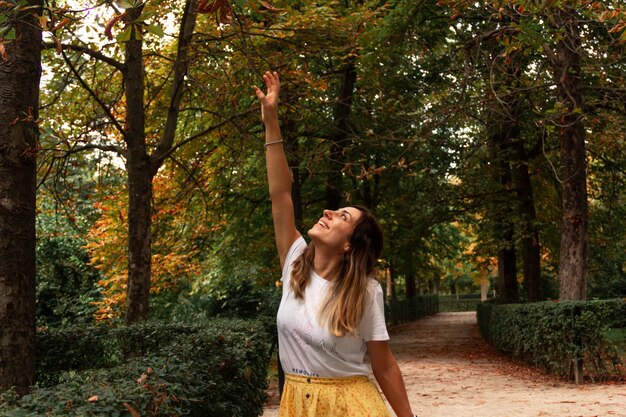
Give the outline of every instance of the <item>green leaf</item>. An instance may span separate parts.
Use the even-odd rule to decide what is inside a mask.
[[[134,7],[133,3],[135,3],[128,0],[118,0],[117,3],[119,6],[125,9],[133,8]]]
[[[145,11],[134,21],[135,23],[140,22],[144,22],[148,20],[154,16],[154,12],[147,12]]]
[[[16,33],[14,28],[12,28],[2,37],[6,40],[15,40],[16,38]]]
[[[137,39],[140,40],[144,39],[143,33],[141,32],[140,27],[139,25],[132,25],[133,29],[133,34],[132,32],[131,38]]]
[[[149,32],[158,36],[158,37],[162,37],[164,36],[164,32],[162,28],[160,26],[152,25],[148,25],[146,28]]]
[[[121,32],[116,36],[116,40],[119,42],[126,42],[130,40],[131,39],[132,31],[132,25],[129,25]]]

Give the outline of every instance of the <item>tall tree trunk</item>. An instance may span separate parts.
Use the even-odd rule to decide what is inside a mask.
[[[506,136],[504,140],[506,153],[510,159],[510,173],[515,190],[519,215],[521,219],[522,251],[522,260],[524,279],[524,287],[530,300],[537,301],[541,298],[540,255],[539,237],[536,224],[536,216],[530,175],[528,170],[527,157],[524,147],[524,142],[521,136],[520,117],[522,113],[520,93],[517,83],[521,76],[524,59],[521,53],[513,53],[509,59],[510,64],[506,65],[506,76],[505,80],[507,92],[501,101],[505,106],[505,118],[503,124],[503,131]],[[514,283],[515,299],[517,301],[517,282]],[[514,286],[511,282],[511,292]]]
[[[488,145],[492,169],[491,174],[493,182],[499,186],[491,204],[491,215],[495,223],[494,236],[499,246],[497,255],[498,259],[498,286],[500,300],[504,303],[513,303],[518,301],[518,293],[517,272],[514,233],[513,211],[510,206],[510,192],[512,185],[511,170],[509,160],[510,154],[508,142],[508,131],[499,123],[497,126],[491,126],[497,130],[490,137]]]
[[[556,55],[550,55],[557,89],[559,107],[563,109],[559,122],[560,128],[560,152],[561,160],[560,179],[562,187],[561,237],[559,275],[560,300],[585,300],[587,296],[587,275],[588,263],[587,252],[588,230],[588,206],[586,184],[586,165],[585,134],[581,110],[583,101],[581,90],[581,41],[577,26],[579,21],[576,11],[572,7],[568,6],[561,10],[554,11],[558,26],[563,28],[563,36],[557,45]]]
[[[149,298],[151,274],[151,227],[152,179],[173,147],[184,86],[184,81],[188,66],[188,50],[195,30],[197,0],[186,0],[178,38],[177,54],[173,67],[173,77],[165,124],[158,144],[152,155],[148,154],[146,143],[144,97],[145,89],[143,55],[143,42],[135,37],[126,42],[125,57],[124,84],[126,95],[126,127],[125,136],[128,157],[127,161],[129,208],[128,250],[129,254],[126,311],[126,323],[132,323],[147,319],[149,312]],[[139,17],[142,11],[142,7],[129,10],[127,22],[131,22]]]
[[[491,181],[495,189],[490,204],[490,216],[494,223],[494,238],[498,245],[498,273],[497,284],[500,300],[504,303],[512,303],[517,302],[519,298],[518,291],[515,234],[515,217],[514,213],[512,161],[513,157],[512,143],[520,137],[519,114],[519,90],[515,87],[522,71],[519,57],[513,53],[504,60],[499,50],[489,54],[490,76],[491,83],[490,88],[491,102],[489,110],[487,129],[488,133],[488,150]],[[467,44],[472,45],[475,41]]]
[[[0,387],[3,391],[15,385],[19,393],[25,394],[34,382],[35,338],[35,217],[36,195],[36,157],[39,131],[37,125],[39,101],[39,85],[41,73],[41,30],[33,12],[18,15],[15,26],[16,39],[6,43],[6,59],[0,58]],[[42,0],[28,0],[28,6],[42,7]],[[7,6],[0,6],[0,11],[5,14]]]
[[[522,221],[522,246],[523,268],[524,279],[523,286],[529,300],[536,301],[543,299],[543,290],[541,282],[541,275],[540,252],[539,236],[536,224],[536,216],[531,179],[526,161],[527,157],[523,147],[523,143],[521,139],[514,142],[515,168],[513,173],[520,214]]]
[[[342,151],[347,142],[350,128],[350,115],[357,76],[355,64],[355,58],[349,58],[345,65],[338,99],[335,111],[335,125],[330,137],[331,143],[329,174],[327,178],[325,195],[326,201],[326,208],[331,209],[336,209],[340,207],[341,201],[341,191],[343,160]]]
[[[433,294],[437,294],[437,296],[440,292],[440,289],[441,281],[440,277],[436,277],[432,279],[432,288],[433,286],[431,293]]]
[[[405,283],[405,287],[406,295],[407,299],[414,299],[416,296],[416,278],[414,270],[412,270],[412,271],[406,274]]]
[[[126,70],[124,74],[124,80],[126,96],[126,138],[128,153],[127,164],[129,202],[128,213],[129,228],[128,233],[128,274],[126,312],[126,323],[133,323],[148,318],[148,313],[151,267],[151,211],[152,189],[152,168],[150,158],[146,150],[145,133],[144,93],[145,89],[142,41],[134,37],[126,43],[125,58]],[[139,10],[133,9],[133,13],[141,14]]]

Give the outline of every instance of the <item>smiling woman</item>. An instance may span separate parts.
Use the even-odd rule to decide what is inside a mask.
[[[292,178],[284,153],[278,119],[278,103],[280,86],[278,74],[267,72],[264,76],[266,92],[255,86],[255,92],[261,103],[262,114],[266,135],[266,163],[276,241],[282,269],[283,292],[277,318],[281,364],[286,373],[286,383],[281,397],[280,416],[335,417],[352,415],[378,417],[390,415],[376,387],[368,377],[372,372],[398,417],[413,416],[400,370],[388,344],[389,337],[386,329],[382,288],[373,277],[376,262],[383,249],[383,232],[376,219],[365,207],[351,206],[334,211],[325,209],[322,217],[307,231],[312,243],[308,245],[295,227],[293,202],[291,198]],[[366,352],[370,356],[372,367],[364,361]]]

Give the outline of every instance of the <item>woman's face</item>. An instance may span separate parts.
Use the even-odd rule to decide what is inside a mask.
[[[330,249],[336,249],[339,254],[343,253],[348,247],[348,242],[354,228],[363,213],[359,209],[352,207],[346,207],[335,211],[329,210],[325,210],[322,217],[307,233],[319,248],[320,244]]]

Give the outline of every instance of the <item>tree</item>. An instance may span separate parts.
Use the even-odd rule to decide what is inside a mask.
[[[34,382],[35,336],[35,227],[36,161],[38,137],[39,82],[41,74],[41,31],[35,16],[42,4],[42,0],[29,0],[25,2],[3,2],[0,6],[0,86],[0,386],[3,390],[15,385],[20,393],[25,393]]]
[[[126,295],[126,322],[131,323],[146,319],[148,315],[152,254],[151,222],[152,218],[152,184],[154,177],[164,161],[173,151],[181,102],[185,88],[185,77],[189,64],[189,49],[195,27],[197,0],[186,0],[183,5],[175,54],[171,62],[171,76],[166,78],[163,84],[169,83],[168,99],[161,99],[164,103],[164,116],[151,114],[147,96],[144,38],[146,33],[162,34],[162,28],[146,23],[155,15],[156,5],[149,11],[146,3],[136,0],[119,2],[125,9],[119,12],[114,4],[108,4],[115,13],[106,25],[105,34],[111,39],[116,24],[121,24],[124,28],[117,38],[123,49],[123,56],[119,60],[84,44],[77,40],[73,43],[57,43],[49,45],[60,51],[69,70],[76,81],[88,94],[99,109],[93,120],[85,120],[88,127],[96,121],[106,127],[100,129],[101,142],[85,143],[85,138],[79,136],[69,148],[65,150],[68,155],[81,151],[97,149],[114,152],[124,159],[127,175],[128,207],[128,275]],[[109,66],[112,70],[106,80],[94,78],[90,80],[85,77],[86,62],[84,56],[92,57],[95,67]],[[156,132],[146,132],[146,122],[150,115],[161,122]],[[123,144],[109,141],[107,135],[120,138]],[[114,90],[115,82],[119,82],[119,90]],[[156,87],[157,94],[165,85]],[[66,55],[72,50],[73,56]]]
[[[560,184],[553,166],[559,166],[559,125],[553,73],[542,47],[556,51],[559,27],[548,33],[547,9],[520,0],[484,3],[463,0],[433,1],[390,0],[382,2],[288,1],[258,2],[200,1],[206,15],[199,16],[189,54],[175,140],[158,175],[152,177],[151,258],[162,266],[186,260],[206,270],[189,285],[195,291],[215,292],[226,279],[269,286],[279,274],[271,234],[258,109],[250,88],[267,68],[278,70],[284,83],[281,118],[286,148],[294,176],[294,196],[298,226],[304,231],[327,205],[362,204],[373,208],[384,224],[387,250],[381,264],[390,265],[391,277],[407,284],[406,293],[411,296],[427,282],[436,289],[441,277],[455,268],[446,262],[458,248],[446,243],[444,226],[454,220],[479,223],[472,247],[475,258],[491,261],[503,246],[518,256],[509,265],[509,282],[517,284],[515,270],[524,269],[524,286],[532,300],[529,275],[539,278],[539,266],[549,279],[558,268],[559,250]],[[59,135],[55,155],[96,147],[95,139],[105,138],[98,146],[118,150],[124,160],[129,149],[121,131],[132,127],[123,123],[131,104],[122,85],[127,57],[121,56],[137,27],[145,35],[143,43],[145,154],[154,157],[166,124],[177,43],[151,37],[148,22],[158,25],[158,17],[172,11],[180,23],[179,2],[159,2],[154,0],[132,21],[130,9],[115,11],[107,29],[119,33],[119,41],[103,45],[99,51],[58,37],[71,66],[56,67],[53,84],[63,97],[49,112],[56,133],[74,113],[72,134]],[[610,221],[605,230],[620,230],[616,206],[624,194],[608,191],[618,185],[620,160],[609,138],[621,135],[619,128],[601,130],[601,124],[622,124],[623,59],[606,30],[583,50],[596,53],[584,66],[585,128],[590,129],[590,175],[597,212]],[[126,188],[119,185],[101,188],[89,198],[115,197],[97,203],[104,215],[92,230],[92,254],[114,289],[106,297],[113,301],[124,289],[126,268],[114,265],[127,241],[120,235],[130,212],[117,208],[130,200],[117,194]],[[621,239],[604,239],[596,217],[594,241],[610,247],[611,261],[601,266],[619,279]],[[72,67],[101,100],[88,99]],[[153,264],[151,292],[163,283]],[[504,218],[509,223],[496,234],[493,226]],[[489,167],[497,165],[500,172],[489,179]],[[195,221],[205,226],[198,232],[190,225]],[[156,3],[163,7],[156,13],[148,8]],[[163,285],[175,294],[180,287]],[[593,34],[601,33],[601,25],[595,25]],[[109,227],[106,239],[98,233]],[[168,250],[179,252],[165,259]],[[133,161],[144,160],[140,151]],[[495,150],[490,158],[488,143]],[[474,48],[465,48],[475,38]],[[90,156],[78,161],[91,163]],[[603,141],[594,143],[601,132]]]
[[[495,206],[494,214],[511,220],[516,229],[516,247],[521,248],[525,280],[524,285],[530,300],[541,298],[539,235],[549,243],[543,251],[547,266],[558,265],[560,286],[563,299],[584,299],[587,285],[588,184],[586,160],[589,156],[585,142],[589,129],[586,119],[591,113],[614,112],[616,106],[607,106],[608,101],[622,102],[623,71],[618,70],[615,51],[620,50],[617,39],[625,27],[622,11],[615,2],[556,2],[506,1],[487,3],[473,3],[461,0],[444,1],[453,11],[452,19],[457,20],[458,38],[462,39],[473,32],[476,46],[495,52],[493,62],[503,62],[475,78],[464,77],[463,82],[468,93],[477,87],[482,94],[469,97],[493,111],[484,114],[467,112],[467,116],[479,120],[488,116],[486,126],[497,127],[497,107],[489,104],[490,91],[495,92],[501,109],[513,129],[494,129],[500,133],[514,130],[508,141],[496,141],[503,146],[500,153],[492,140],[492,162],[498,166],[517,197],[519,209],[516,217]],[[544,209],[539,215],[535,207],[537,196],[551,199],[540,201]],[[560,216],[560,226],[554,227],[554,214]],[[552,235],[560,233],[560,241],[555,244]],[[558,201],[559,211],[548,208]],[[491,213],[484,220],[491,221],[496,217]]]
[[[583,50],[579,30],[580,21],[578,11],[572,6],[565,5],[553,11],[549,18],[554,27],[562,29],[554,52],[547,45],[545,49],[552,69],[557,91],[561,166],[560,179],[562,187],[561,238],[559,273],[560,300],[585,300],[587,296],[588,248],[588,210],[585,139],[585,133],[582,110],[583,98],[581,88],[582,66],[581,68]]]

